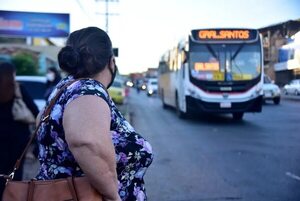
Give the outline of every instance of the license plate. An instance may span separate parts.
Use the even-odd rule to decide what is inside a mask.
[[[265,93],[265,97],[271,97],[273,95],[270,93]]]
[[[231,102],[222,102],[221,104],[220,102],[220,107],[223,108],[231,108]]]

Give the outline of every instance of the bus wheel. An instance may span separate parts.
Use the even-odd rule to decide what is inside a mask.
[[[162,90],[161,94],[161,98],[162,104],[163,109],[167,109],[167,106],[165,102],[164,101],[164,94]]]
[[[233,119],[236,120],[242,120],[243,118],[244,113],[242,112],[238,112],[231,114],[233,115]]]
[[[179,101],[177,95],[176,96],[176,112],[177,116],[181,119],[186,119],[187,117],[187,113],[181,111],[179,107]]]

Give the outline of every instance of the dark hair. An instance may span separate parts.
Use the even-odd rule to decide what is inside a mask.
[[[53,81],[49,81],[48,79],[47,84],[48,85],[55,85],[60,81],[62,77],[61,77],[60,73],[56,67],[52,66],[48,68],[47,71],[50,71],[54,73],[55,75],[55,79]]]
[[[57,68],[53,66],[50,66],[50,68],[49,66],[47,70],[52,72],[56,74],[59,74],[59,72]]]
[[[102,71],[109,62],[113,54],[113,50],[111,41],[107,33],[100,29],[96,27],[88,27],[72,32],[68,38],[66,46],[61,49],[58,55],[58,60],[60,68],[76,78],[85,77],[89,77],[94,75]]]
[[[12,63],[8,62],[1,62],[0,65],[0,79],[2,79],[2,77],[7,77],[5,76],[11,75],[16,72],[16,68]]]

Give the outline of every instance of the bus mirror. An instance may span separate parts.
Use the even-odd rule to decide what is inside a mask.
[[[118,48],[113,48],[113,53],[115,57],[118,57],[118,51],[119,53]]]
[[[182,50],[182,63],[186,63],[188,60],[188,52],[184,50],[183,52]]]

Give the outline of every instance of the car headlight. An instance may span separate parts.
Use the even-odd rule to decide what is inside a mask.
[[[281,94],[279,93],[281,92],[279,88],[275,88],[273,91],[273,93],[277,94]]]
[[[194,88],[190,87],[188,87],[187,90],[189,94],[189,95],[194,96],[196,92],[195,92]]]
[[[261,95],[263,95],[264,92],[261,86],[257,86],[255,89],[255,93]]]

